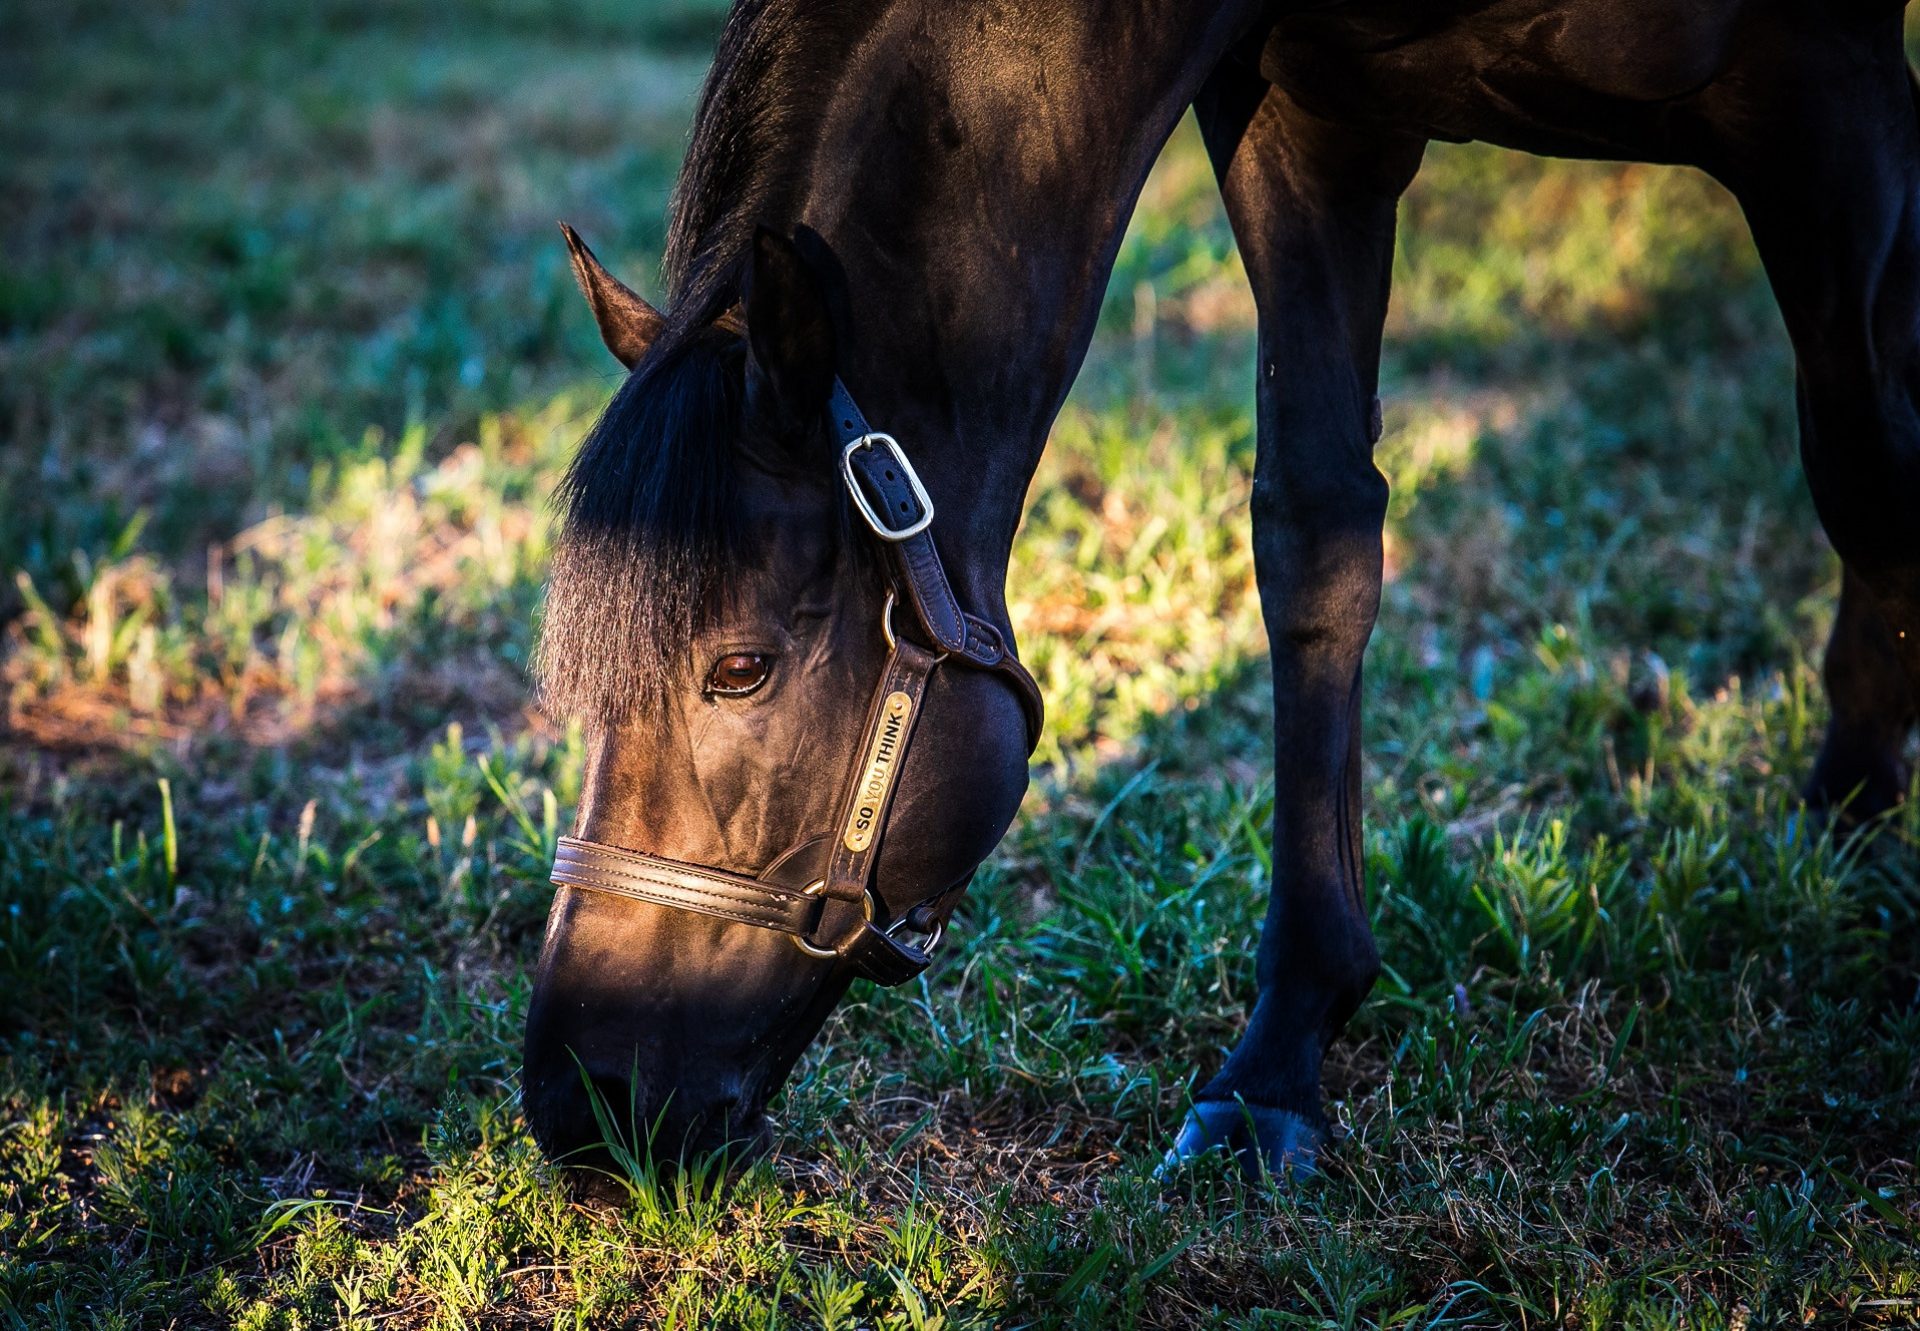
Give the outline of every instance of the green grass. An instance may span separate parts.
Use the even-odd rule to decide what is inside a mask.
[[[515,1104],[516,1047],[548,894],[544,867],[580,785],[579,733],[526,710],[524,668],[547,548],[546,493],[614,377],[566,276],[556,217],[651,290],[666,197],[714,30],[712,7],[489,0],[452,16],[425,3],[38,7],[11,15],[0,55],[0,619],[0,1322],[12,1326],[1304,1327],[1900,1325],[1920,1318],[1920,1032],[1913,802],[1869,842],[1833,843],[1795,802],[1825,714],[1815,667],[1838,581],[1796,467],[1790,354],[1735,207],[1697,174],[1436,147],[1406,204],[1386,371],[1390,581],[1367,676],[1368,861],[1386,975],[1328,1068],[1342,1138],[1321,1178],[1277,1194],[1204,1164],[1165,1187],[1150,1176],[1190,1092],[1240,1029],[1268,872],[1269,696],[1244,512],[1251,452],[1252,307],[1191,127],[1167,151],[1123,249],[1094,351],[1037,479],[1011,582],[1016,624],[1051,707],[1032,795],[923,984],[853,994],[777,1103],[779,1152],[748,1171],[626,1172],[618,1205],[576,1205],[537,1157]]]

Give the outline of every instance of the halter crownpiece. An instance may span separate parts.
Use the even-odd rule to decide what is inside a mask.
[[[888,592],[880,623],[889,651],[830,831],[754,876],[566,836],[559,838],[551,879],[557,883],[786,933],[807,955],[833,960],[886,987],[905,983],[925,970],[968,879],[877,925],[871,875],[932,672],[945,662],[993,672],[1013,686],[1026,718],[1030,753],[1038,739],[1044,709],[1038,686],[995,626],[960,607],[932,537],[933,502],[897,439],[873,430],[837,376],[828,402],[843,480],[856,510],[887,551]],[[896,604],[905,603],[932,649],[894,632]]]

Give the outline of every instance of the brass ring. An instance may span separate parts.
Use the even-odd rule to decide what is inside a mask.
[[[819,959],[838,959],[840,954],[832,948],[820,948],[802,935],[795,933],[788,936],[803,953]],[[808,897],[816,897],[824,894],[827,884],[823,878],[808,886],[802,894]],[[864,918],[870,923],[873,917],[873,900],[871,891],[863,892],[862,903]]]

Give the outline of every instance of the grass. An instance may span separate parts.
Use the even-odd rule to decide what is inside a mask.
[[[855,992],[778,1101],[779,1153],[745,1171],[625,1172],[622,1204],[578,1206],[537,1158],[514,1101],[517,1043],[546,902],[546,859],[579,789],[581,736],[525,709],[524,666],[547,548],[546,493],[611,380],[551,226],[564,216],[643,286],[714,23],[710,7],[487,0],[452,17],[425,3],[208,4],[137,8],[88,4],[18,12],[0,54],[0,559],[11,575],[0,591],[0,1320],[11,1326],[1299,1327],[1904,1325],[1920,1317],[1920,1059],[1913,802],[1866,842],[1834,843],[1795,801],[1824,719],[1815,666],[1838,582],[1796,467],[1790,353],[1735,207],[1698,175],[1437,146],[1406,204],[1386,372],[1390,582],[1367,676],[1368,860],[1386,976],[1328,1068],[1342,1140],[1320,1179],[1279,1194],[1203,1164],[1166,1186],[1150,1175],[1193,1087],[1239,1030],[1268,872],[1269,696],[1244,514],[1251,450],[1252,309],[1191,127],[1167,150],[1123,248],[1094,351],[1037,479],[1011,583],[1021,641],[1051,704],[1032,797],[963,909],[947,959],[917,986]]]

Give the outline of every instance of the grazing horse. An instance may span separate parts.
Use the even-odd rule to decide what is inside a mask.
[[[1258,586],[1270,638],[1277,752],[1272,891],[1258,953],[1258,994],[1240,1041],[1197,1095],[1172,1154],[1227,1147],[1251,1167],[1303,1168],[1323,1141],[1321,1061],[1379,970],[1362,891],[1361,663],[1380,599],[1386,484],[1370,459],[1397,204],[1430,140],[1484,140],[1538,153],[1693,164],[1727,185],[1745,211],[1796,351],[1804,471],[1845,577],[1824,671],[1833,715],[1807,789],[1810,804],[1869,815],[1899,800],[1920,672],[1920,131],[1897,0],[1008,0],[738,0],[701,101],[669,226],[664,314],[618,283],[568,231],[576,272],[610,350],[631,369],[568,472],[539,663],[547,705],[586,717],[592,735],[575,836],[563,839],[526,1035],[523,1103],[543,1148],[562,1159],[599,1141],[594,1094],[655,1129],[669,1150],[764,1140],[764,1106],[856,975],[896,984],[921,972],[971,875],[1008,827],[1023,794],[1040,697],[1016,657],[1002,589],[1025,490],[1087,344],[1124,225],[1154,157],[1187,107],[1195,109],[1258,306],[1258,447],[1251,503]]]

